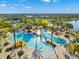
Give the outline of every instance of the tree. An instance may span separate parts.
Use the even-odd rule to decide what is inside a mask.
[[[24,53],[24,51],[20,51],[16,54],[20,57],[18,58],[20,59],[21,57]]]
[[[65,31],[71,31],[69,30],[73,28],[73,25],[69,23],[67,23],[66,22],[61,26],[67,30]]]
[[[68,28],[72,29],[73,27],[73,25],[69,23],[67,23],[64,25]]]
[[[8,54],[7,59],[12,59],[10,55],[9,56]]]
[[[21,51],[22,49],[24,45],[24,44],[23,40],[19,40],[18,43],[21,48]]]
[[[11,27],[13,28],[10,28],[10,30],[13,34],[14,38],[14,43],[13,50],[11,54],[13,53],[15,48],[16,48],[16,32],[17,32],[19,28],[15,27]]]
[[[67,46],[67,50],[71,53],[72,53],[75,58],[76,53],[77,54],[79,54],[79,43],[75,42],[76,43],[72,43],[72,44]]]
[[[23,23],[26,25],[30,24],[30,19],[23,17],[21,18]]]
[[[46,19],[42,19],[38,21],[41,26],[46,27],[48,25],[49,21]]]
[[[16,33],[18,29],[17,27],[13,27],[12,29],[11,27],[11,32],[13,32],[14,40],[14,46],[16,46]]]

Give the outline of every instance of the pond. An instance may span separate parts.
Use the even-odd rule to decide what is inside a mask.
[[[72,31],[76,31],[79,30],[79,20],[75,21],[69,21],[69,23],[73,25],[73,27]]]

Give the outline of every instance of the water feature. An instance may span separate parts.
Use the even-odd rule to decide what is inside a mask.
[[[79,30],[79,20],[75,21],[69,21],[69,23],[73,25],[73,27],[72,31],[76,31]]]

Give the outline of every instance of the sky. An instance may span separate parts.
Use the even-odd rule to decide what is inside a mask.
[[[3,13],[79,13],[79,0],[0,0],[0,11],[1,15]]]

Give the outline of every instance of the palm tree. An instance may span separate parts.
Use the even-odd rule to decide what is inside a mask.
[[[11,54],[13,53],[15,48],[16,48],[16,33],[18,29],[17,27],[12,27],[11,30],[12,34],[13,32],[14,39],[14,43],[13,50]]]
[[[22,49],[24,45],[24,44],[23,40],[19,40],[18,43],[20,45],[21,49],[22,51]]]
[[[24,53],[24,51],[18,51],[17,55],[19,56],[19,59],[21,59],[21,57]]]
[[[54,26],[56,22],[55,18],[54,20],[53,18],[51,21],[50,19],[50,24],[51,22]]]
[[[69,29],[69,32],[71,28],[72,30],[73,26],[73,25],[69,23],[66,23],[64,24],[65,28]]]
[[[24,25],[25,26],[30,24],[30,19],[28,19],[24,17],[21,18]]]
[[[76,42],[72,44],[67,46],[67,50],[71,53],[72,53],[73,57],[77,57],[74,55],[79,54],[79,43]]]
[[[70,35],[71,31],[71,30],[73,27],[73,25],[68,23],[65,23],[64,26],[67,30],[65,33],[65,35],[69,34]],[[69,39],[71,38],[68,38],[71,43],[73,42]],[[70,37],[70,36],[69,36],[69,37]]]
[[[18,29],[17,27],[12,27],[14,28],[11,28],[12,33],[13,31],[14,41],[14,46],[16,46],[16,33]]]

